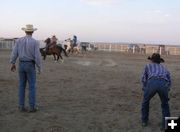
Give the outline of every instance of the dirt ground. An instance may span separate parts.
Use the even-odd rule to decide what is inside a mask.
[[[139,55],[111,52],[91,52],[85,55],[71,56],[67,58],[64,57],[64,63],[59,62],[55,63],[52,56],[48,56],[47,60],[43,61],[43,73],[37,76],[37,104],[40,110],[36,113],[22,113],[17,110],[18,102],[18,72],[10,72],[10,66],[9,61],[10,51],[1,51],[0,52],[0,131],[3,132],[160,132],[161,113],[160,100],[157,95],[151,100],[150,109],[150,125],[146,128],[141,128],[140,113],[142,94],[140,79],[141,74],[144,64],[148,63],[147,55]],[[172,75],[172,89],[170,92],[170,100],[171,116],[180,116],[180,103],[178,103],[180,99],[180,81],[177,79],[180,79],[180,56],[164,56],[166,64]],[[28,96],[26,97],[26,104],[28,107]],[[27,95],[28,95],[28,88],[27,90]]]

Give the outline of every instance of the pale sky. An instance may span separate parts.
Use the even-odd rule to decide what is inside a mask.
[[[180,0],[1,0],[0,9],[0,37],[19,37],[24,36],[24,32],[20,29],[27,24],[33,24],[35,28],[39,29],[32,35],[37,39],[44,39],[53,35],[57,36],[59,40],[63,40],[72,36],[77,35],[79,41],[90,41],[113,42],[122,42],[145,43],[172,44],[180,44]]]

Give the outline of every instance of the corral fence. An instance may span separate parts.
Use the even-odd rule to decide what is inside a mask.
[[[17,38],[10,39],[6,39],[0,38],[0,49],[12,49],[15,43],[15,39]]]
[[[115,52],[122,52],[133,53],[146,54],[150,54],[158,52],[159,53],[163,55],[180,55],[180,45],[161,45],[143,44],[125,43],[112,43],[94,42],[87,42],[91,44],[91,46],[89,46],[90,49],[93,44],[93,47],[98,50],[104,51]],[[3,39],[5,38],[0,38],[0,49],[12,49],[15,43],[15,40],[18,38],[9,38]],[[44,47],[45,46],[44,42],[40,40],[40,47]]]
[[[104,51],[108,51],[110,52],[114,51],[119,52],[136,53],[143,54],[148,54],[157,53],[157,52],[163,55],[180,55],[180,45],[163,45],[159,44],[161,45],[145,44],[139,44],[123,43],[125,44],[121,43],[98,43],[94,42],[93,44],[98,48],[98,50]]]
[[[5,38],[0,38],[0,49],[7,50],[11,50],[14,46],[15,44],[15,40],[18,38],[9,38],[3,39]],[[45,43],[41,40],[39,40],[40,44],[40,47],[44,47],[45,45]]]

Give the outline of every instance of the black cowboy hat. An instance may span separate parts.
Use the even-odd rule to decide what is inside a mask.
[[[151,57],[150,56],[146,59],[152,60],[150,61],[157,63],[161,63],[165,62],[163,58],[162,59],[159,53],[153,53]]]

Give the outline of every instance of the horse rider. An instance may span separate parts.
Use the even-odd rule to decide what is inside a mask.
[[[75,35],[74,34],[72,42],[74,48],[75,47],[77,46],[77,36]]]
[[[44,41],[46,44],[45,51],[47,52],[48,51],[50,46],[51,46],[51,40],[52,39],[48,38]]]
[[[46,46],[45,50],[46,49],[45,51],[47,52],[48,51],[50,47],[54,47],[57,43],[57,39],[58,40],[54,34],[52,37],[53,38],[48,38],[45,40]]]
[[[51,39],[51,43],[52,45],[56,45],[57,44],[57,40],[58,40],[54,34]]]

